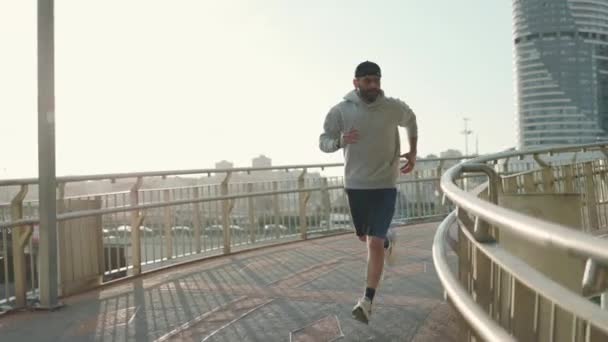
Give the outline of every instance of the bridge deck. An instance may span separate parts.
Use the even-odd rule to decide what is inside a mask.
[[[366,253],[364,245],[353,236],[345,235],[268,248],[205,261],[142,277],[64,300],[65,307],[55,313],[37,312],[14,313],[0,318],[0,334],[2,341],[269,341],[326,341],[342,336],[342,341],[455,341],[457,336],[456,319],[454,313],[442,299],[442,289],[433,267],[431,255],[432,239],[437,223],[398,227],[399,238],[397,264],[387,270],[376,299],[371,325],[362,324],[350,318],[350,310],[364,287]]]

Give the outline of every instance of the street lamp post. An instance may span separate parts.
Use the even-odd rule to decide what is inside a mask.
[[[468,123],[470,119],[465,117],[464,119],[463,117],[464,123],[464,130],[460,133],[464,135],[465,139],[465,156],[469,156],[468,145],[468,136],[472,134],[473,131],[468,128]],[[469,186],[469,180],[465,178],[463,181],[463,186],[465,190],[468,190]]]
[[[464,130],[460,132],[465,136],[465,156],[467,156],[469,155],[468,148],[468,137],[473,131],[468,128],[468,121],[470,121],[470,119],[468,118],[464,118]]]
[[[39,267],[40,309],[52,309],[58,308],[58,284],[56,198],[55,149],[55,105],[54,82],[54,0],[38,0],[37,16],[38,86],[38,157],[39,179],[39,215],[40,219],[39,260]]]

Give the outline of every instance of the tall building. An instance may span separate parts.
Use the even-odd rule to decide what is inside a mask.
[[[517,75],[518,119],[518,148],[546,145],[589,143],[608,138],[608,0],[513,0],[514,39],[515,47],[515,66]]]

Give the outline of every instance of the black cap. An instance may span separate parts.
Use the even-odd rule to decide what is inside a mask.
[[[367,61],[360,63],[357,67],[355,71],[355,77],[358,78],[373,75],[371,76],[376,76],[381,77],[381,69],[376,63],[368,61]]]

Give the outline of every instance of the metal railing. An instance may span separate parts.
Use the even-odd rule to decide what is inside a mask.
[[[114,280],[212,256],[268,245],[348,232],[352,230],[347,199],[343,190],[342,177],[329,177],[309,171],[315,169],[339,168],[343,164],[318,164],[258,168],[212,169],[64,177],[58,178],[58,257],[59,291],[64,296]],[[0,304],[9,309],[35,304],[42,283],[37,268],[39,254],[37,249],[39,225],[36,200],[26,200],[27,191],[35,187],[36,179],[0,180],[0,187],[17,187],[10,204],[0,205],[0,269]],[[441,218],[449,212],[451,206],[442,204],[439,186],[440,176],[447,163],[457,163],[461,158],[419,160],[421,168],[413,174],[399,178],[397,203],[394,225],[402,225],[412,220]],[[69,183],[109,180],[114,183],[131,178],[130,190],[68,194]],[[171,186],[175,175],[192,177],[186,186]],[[216,183],[206,184],[198,175],[220,175]],[[245,175],[255,175],[255,181]]]
[[[435,265],[448,297],[462,318],[462,340],[504,341],[509,340],[532,341],[608,341],[608,313],[605,301],[608,288],[608,241],[601,238],[606,231],[608,220],[607,202],[608,188],[608,145],[602,144],[583,145],[507,152],[473,159],[450,168],[442,177],[441,185],[445,198],[457,208],[441,224],[435,236],[433,256]],[[460,177],[473,173],[486,175],[486,183],[473,192],[465,191],[455,184]],[[450,243],[458,257],[457,268],[450,267],[446,247]],[[509,164],[511,160],[533,160],[522,168],[522,162],[512,169]]]

